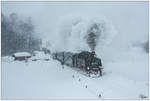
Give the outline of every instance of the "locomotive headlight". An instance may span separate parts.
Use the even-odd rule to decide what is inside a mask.
[[[90,68],[91,67],[87,67],[88,71]]]

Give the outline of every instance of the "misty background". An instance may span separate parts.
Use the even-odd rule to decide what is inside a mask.
[[[125,51],[132,47],[141,47],[145,49],[147,53],[148,51],[148,2],[2,2],[2,21],[3,22],[3,15],[9,18],[7,19],[11,19],[11,16],[13,13],[17,15],[17,20],[20,19],[22,20],[31,18],[30,19],[34,28],[34,32],[33,36],[38,36],[38,40],[40,37],[43,46],[47,41],[54,46],[56,47],[50,50],[55,51],[60,49],[53,49],[59,47],[63,44],[57,46],[58,45],[53,43],[57,43],[60,39],[57,34],[58,34],[58,30],[62,30],[62,26],[67,26],[64,24],[68,23],[69,24],[72,19],[77,18],[82,18],[83,20],[87,18],[89,19],[102,18],[106,19],[105,21],[110,23],[106,25],[110,25],[114,28],[109,33],[109,35],[112,35],[111,40],[107,46],[98,48],[98,50],[102,50],[100,52],[101,57],[104,52],[102,51],[110,50],[110,48],[116,52],[121,51]],[[83,49],[84,49],[88,50],[86,45]],[[2,37],[2,44],[6,42],[3,42],[3,36]],[[4,33],[2,28],[2,36]],[[59,34],[63,36],[64,35],[63,33]],[[39,42],[37,46],[40,45]],[[2,46],[2,51],[3,49],[3,44]],[[84,22],[86,21],[82,21],[80,22]],[[6,47],[5,44],[4,47]],[[98,45],[101,46],[103,45]],[[72,48],[74,47],[69,47]]]

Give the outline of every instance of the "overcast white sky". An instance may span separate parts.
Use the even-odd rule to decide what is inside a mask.
[[[26,17],[31,16],[33,20],[33,22],[36,26],[36,30],[40,33],[43,38],[47,37],[45,38],[51,37],[52,33],[52,31],[59,18],[66,15],[70,14],[74,14],[90,16],[93,15],[97,16],[101,15],[105,16],[108,20],[112,21],[112,22],[116,29],[118,33],[118,35],[115,40],[120,40],[126,42],[126,39],[133,41],[134,40],[144,40],[148,39],[148,2],[2,2],[2,12],[6,15],[8,15],[13,12],[17,13],[21,16],[22,16]]]

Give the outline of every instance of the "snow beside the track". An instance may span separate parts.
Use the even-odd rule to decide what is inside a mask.
[[[140,54],[136,56],[136,61],[127,60],[121,61],[122,60],[106,61],[104,63],[104,74],[102,77],[98,78],[90,78],[80,74],[76,71],[71,68],[66,66],[65,66],[63,70],[61,65],[58,61],[51,59],[49,60],[51,61],[30,61],[26,63],[27,62],[21,61],[11,61],[13,62],[2,61],[2,98],[5,99],[140,99],[138,95],[144,94],[142,95],[148,96],[148,55],[146,54]],[[99,94],[101,94],[101,98],[98,97]],[[74,74],[74,79],[73,77]],[[79,81],[80,78],[80,83]],[[87,84],[87,89],[86,87]]]

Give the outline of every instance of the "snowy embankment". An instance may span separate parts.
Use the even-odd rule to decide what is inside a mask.
[[[78,72],[69,67],[62,68],[61,64],[57,61],[52,59],[49,60],[51,61],[34,61],[24,62],[14,61],[10,62],[2,60],[2,98],[5,99],[140,99],[138,95],[144,94],[142,95],[148,96],[148,55],[146,54],[141,54],[137,55],[136,53],[136,57],[132,56],[128,56],[128,60],[124,60],[120,61],[116,59],[113,61],[104,62],[104,74],[102,77],[98,78],[90,78],[78,73]],[[129,57],[136,58],[135,61],[131,61]],[[101,95],[101,97],[98,96]]]
[[[95,97],[89,93],[91,92],[87,92],[84,88],[79,85],[77,81],[72,78],[72,76],[74,73],[74,71],[69,70],[65,68],[64,71],[61,67],[60,63],[56,61],[52,60],[48,61],[41,61],[31,62],[31,61],[27,63],[18,61],[9,63],[5,62],[2,62],[2,91],[3,93],[2,98],[5,99],[70,99],[83,98],[83,99],[87,97],[89,98],[93,98]]]

